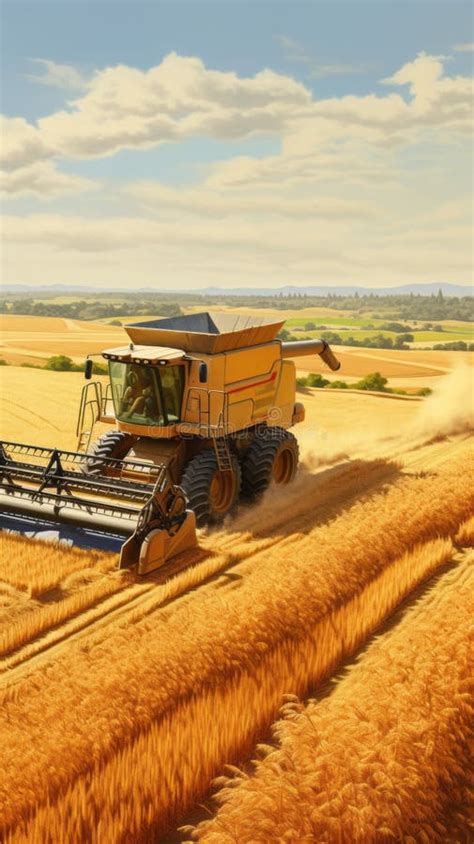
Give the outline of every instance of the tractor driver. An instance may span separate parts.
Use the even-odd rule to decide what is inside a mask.
[[[148,382],[148,385],[144,387],[144,389],[138,392],[127,412],[128,417],[134,414],[138,414],[142,415],[148,419],[159,424],[163,424],[163,417],[159,415],[158,406],[154,389]]]
[[[139,380],[137,372],[133,368],[127,373],[126,380],[127,385],[123,395],[121,413],[130,413],[136,400],[140,395],[141,392],[139,384]]]

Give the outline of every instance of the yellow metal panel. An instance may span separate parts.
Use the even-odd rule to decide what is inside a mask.
[[[251,398],[241,400],[233,404],[229,405],[228,418],[229,432],[233,433],[246,428],[253,424],[253,416],[254,404]]]
[[[275,361],[280,360],[280,344],[275,342],[264,345],[230,352],[225,355],[225,379],[227,387],[234,386],[239,382],[259,376],[270,372]]]
[[[273,408],[270,409],[268,424],[275,425],[286,428],[292,427],[296,389],[296,373],[295,364],[290,360],[282,360],[281,372],[277,390],[273,403]]]

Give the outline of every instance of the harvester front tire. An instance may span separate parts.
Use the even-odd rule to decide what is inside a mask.
[[[232,470],[224,472],[220,471],[214,450],[207,449],[200,452],[189,461],[183,473],[180,484],[188,499],[190,509],[194,511],[197,525],[215,524],[223,520],[235,507],[239,498],[241,482],[241,470],[236,455],[231,455]]]
[[[293,480],[296,474],[299,460],[299,449],[297,440],[291,432],[275,426],[264,430],[253,441],[245,453],[242,463],[242,496],[249,500],[254,500],[260,497],[266,490],[272,481],[278,484],[288,484]]]
[[[115,474],[113,469],[104,465],[103,458],[115,459],[120,460],[124,459],[136,441],[136,438],[131,435],[121,431],[111,430],[102,435],[91,447],[84,462],[83,470],[87,474],[94,476],[112,476]]]

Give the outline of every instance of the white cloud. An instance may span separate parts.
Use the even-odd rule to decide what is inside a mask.
[[[366,142],[385,145],[411,142],[415,133],[429,127],[450,132],[471,132],[471,81],[465,77],[445,77],[441,58],[421,54],[384,81],[388,86],[408,86],[411,98],[407,101],[399,94],[336,97],[317,100],[301,82],[266,69],[250,78],[241,78],[234,73],[208,70],[198,58],[179,56],[173,53],[164,58],[161,64],[146,71],[120,65],[97,72],[90,83],[86,94],[70,103],[68,110],[61,110],[39,120],[37,129],[20,118],[10,119],[16,123],[18,165],[51,155],[73,158],[94,158],[113,155],[122,149],[147,149],[165,142],[174,142],[197,136],[234,140],[244,139],[259,133],[278,135],[285,143],[288,136],[308,138],[304,143],[318,148],[331,141],[360,139]]]
[[[410,195],[411,207],[395,193],[387,197],[381,189],[377,217],[368,220],[364,217],[325,216],[319,218],[270,215],[258,223],[242,210],[230,217],[180,214],[164,218],[147,214],[117,217],[95,217],[37,214],[7,217],[4,224],[6,277],[11,281],[61,281],[97,283],[113,278],[114,283],[140,286],[155,284],[170,288],[184,286],[217,284],[276,285],[287,283],[359,283],[369,286],[409,281],[428,281],[441,277],[456,282],[468,282],[471,236],[467,218],[458,222],[436,218],[436,207],[430,217],[429,203],[417,199],[417,191]]]
[[[185,189],[170,188],[157,182],[145,181],[130,185],[127,192],[153,213],[165,216],[177,212],[180,217],[194,215],[220,218],[225,217],[243,217],[261,220],[267,218],[271,219],[275,217],[312,219],[316,218],[331,219],[367,219],[375,216],[376,212],[367,202],[316,195],[312,192],[289,195],[285,192],[272,190],[268,191],[215,189],[212,185],[202,184],[195,188]]]
[[[15,170],[52,156],[52,150],[48,147],[39,131],[22,118],[15,118],[0,116],[1,155],[0,162],[2,169],[9,171]]]
[[[44,72],[38,75],[32,74],[26,74],[26,78],[35,83],[55,88],[73,90],[83,90],[87,88],[89,84],[88,80],[79,73],[73,66],[60,64],[46,59],[31,59],[31,61],[41,66]]]
[[[123,66],[108,68],[96,74],[85,96],[71,103],[70,110],[58,112],[39,121],[39,129],[50,144],[64,155],[75,157],[98,157],[113,154],[124,148],[145,148],[194,136],[208,136],[225,139],[238,139],[264,132],[279,133],[311,105],[311,94],[300,82],[266,69],[251,78],[240,78],[234,73],[208,70],[200,59],[183,57],[171,53],[157,66],[145,71]]]
[[[22,118],[0,117],[1,152],[0,161],[0,189],[5,199],[28,195],[49,199],[97,188],[96,184],[90,180],[60,172],[51,159],[54,151],[45,141],[40,131]]]
[[[470,79],[445,75],[443,58],[421,54],[385,79],[383,93],[318,99],[295,79],[266,70],[249,78],[207,69],[199,59],[170,55],[148,72],[120,65],[97,72],[86,92],[65,109],[40,120],[35,128],[21,118],[6,118],[9,196],[31,194],[43,199],[91,189],[91,182],[56,170],[54,161],[62,157],[90,158],[108,156],[123,148],[142,149],[195,136],[240,140],[256,132],[271,133],[281,141],[281,152],[260,158],[242,155],[202,166],[197,186],[170,187],[151,180],[97,193],[92,208],[80,216],[74,199],[70,206],[74,213],[10,216],[5,223],[6,278],[11,282],[80,281],[146,285],[157,282],[168,287],[216,284],[351,283],[375,285],[440,278],[468,282],[471,246],[467,171],[472,160],[469,143],[472,116]]]
[[[4,199],[15,198],[22,196],[32,196],[47,200],[98,189],[100,185],[95,181],[59,171],[52,161],[39,161],[10,172],[0,172],[0,190]]]

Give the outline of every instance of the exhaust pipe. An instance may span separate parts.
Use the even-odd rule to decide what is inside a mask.
[[[321,339],[311,340],[281,342],[282,358],[290,358],[318,354],[326,364],[332,371],[338,371],[341,365],[335,356],[327,342]]]

